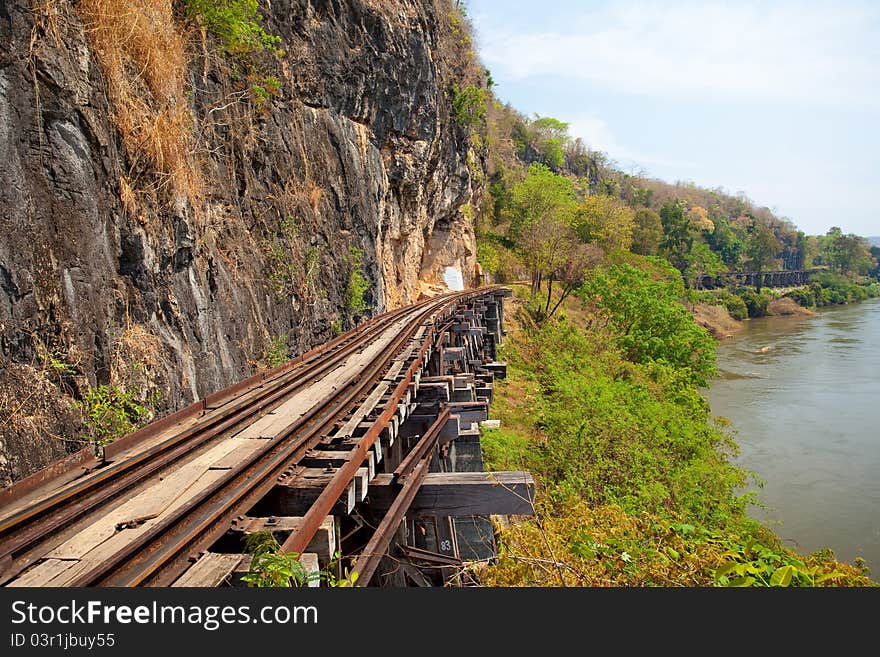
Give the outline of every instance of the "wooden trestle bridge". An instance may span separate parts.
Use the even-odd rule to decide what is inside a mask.
[[[810,282],[810,276],[824,270],[818,269],[808,270],[790,270],[759,272],[728,272],[717,276],[703,275],[697,281],[696,288],[711,290],[730,286],[739,287],[755,287],[760,279],[762,287],[772,288],[789,287],[794,287],[806,285]]]

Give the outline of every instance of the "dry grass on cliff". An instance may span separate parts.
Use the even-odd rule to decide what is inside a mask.
[[[77,7],[106,78],[115,121],[131,161],[133,173],[145,169],[156,176],[155,186],[165,200],[177,204],[187,200],[197,206],[203,185],[193,154],[193,119],[187,103],[186,76],[187,66],[186,41],[173,15],[171,0],[81,0]]]

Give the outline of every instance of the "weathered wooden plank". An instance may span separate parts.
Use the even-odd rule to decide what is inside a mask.
[[[362,502],[366,497],[368,492],[369,482],[371,478],[369,475],[369,469],[366,467],[362,467],[358,469],[354,478],[355,488],[355,496],[357,502]]]
[[[225,470],[234,468],[255,452],[260,449],[262,445],[260,441],[256,440],[243,439],[241,444],[240,444],[224,456],[210,464],[210,469],[215,470]]]
[[[48,553],[46,557],[64,559],[78,559],[117,533],[120,527],[155,517],[179,497],[203,474],[209,469],[205,460],[213,460],[213,456],[208,459],[201,457],[196,461],[185,465],[103,516]]]
[[[140,534],[147,531],[161,520],[161,516],[147,520],[137,526],[118,531],[109,538],[90,550],[78,561],[70,561],[70,567],[65,570],[46,584],[48,586],[66,586],[80,575],[91,569],[108,558]],[[172,512],[181,505],[185,503],[200,491],[214,484],[221,477],[225,475],[225,471],[212,471],[207,471],[194,482],[188,490],[188,494],[180,496],[176,499],[163,511],[163,515]]]
[[[218,586],[228,579],[233,571],[242,559],[242,555],[234,554],[206,553],[170,586],[175,587],[214,587]]]
[[[288,535],[302,526],[302,516],[280,516],[278,517],[248,517],[236,522],[232,529],[234,533],[248,534],[256,532],[269,530],[276,534],[280,543]],[[328,516],[323,522],[310,543],[306,550],[317,554],[322,563],[326,563],[334,556],[336,549],[336,528],[334,516]]]
[[[304,552],[300,557],[299,561],[306,573],[307,577],[307,587],[320,587],[320,568],[318,555],[310,552]]]
[[[9,587],[31,587],[44,586],[55,577],[75,563],[74,561],[50,558],[42,561],[6,585]]]
[[[530,515],[534,513],[533,503],[535,492],[533,479],[528,472],[471,472],[429,473],[410,506],[410,512],[422,515],[453,516],[490,515]],[[371,507],[380,510],[389,508],[399,488],[393,482],[393,474],[380,474],[370,481],[368,500]]]
[[[326,472],[320,469],[308,468],[298,476],[292,479],[279,482],[258,506],[260,513],[293,516],[303,515],[315,501],[334,476],[334,472]],[[354,480],[352,480],[334,508],[334,513],[338,515],[347,515],[352,512],[356,503],[356,493]]]

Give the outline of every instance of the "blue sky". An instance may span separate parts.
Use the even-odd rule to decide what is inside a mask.
[[[496,94],[526,114],[536,113],[570,122],[570,134],[607,153],[625,170],[645,173],[671,182],[685,180],[735,193],[741,191],[759,205],[769,207],[810,234],[824,233],[832,225],[863,235],[880,235],[880,2],[646,2],[470,0],[465,5],[477,31],[477,50],[497,83]]]

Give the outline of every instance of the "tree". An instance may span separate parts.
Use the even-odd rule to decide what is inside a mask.
[[[708,211],[704,208],[700,206],[693,206],[687,211],[686,215],[689,221],[695,230],[711,232],[714,230],[714,223],[709,217]]]
[[[632,239],[632,251],[637,254],[644,255],[656,255],[663,233],[663,228],[659,214],[650,208],[641,208],[635,212]]]
[[[531,272],[532,282],[532,293],[536,294],[540,291],[542,279],[549,278],[547,306],[552,292],[553,276],[565,263],[570,256],[571,250],[577,242],[577,237],[566,218],[558,215],[547,217],[541,221],[530,224],[523,233],[521,240],[523,260]]]
[[[720,219],[714,223],[714,230],[705,237],[708,244],[720,257],[727,267],[731,270],[736,269],[739,265],[740,258],[744,249],[744,245],[727,220]]]
[[[594,244],[606,251],[629,248],[632,242],[632,237],[634,222],[634,211],[618,199],[608,196],[600,195],[587,197],[577,208],[574,215],[574,224],[580,239],[584,242]]]
[[[549,255],[556,248],[551,242],[555,244],[553,231],[568,227],[575,202],[574,188],[570,180],[555,174],[542,164],[532,163],[525,179],[513,187],[510,201],[512,216],[510,234],[520,253],[526,267],[530,270],[533,294],[540,290],[542,275],[556,267]]]
[[[759,222],[755,222],[751,233],[746,242],[745,254],[748,258],[750,267],[756,275],[756,291],[760,293],[763,282],[763,271],[775,261],[781,249],[781,245],[770,228]]]
[[[531,149],[534,157],[547,166],[556,171],[561,170],[565,164],[564,148],[571,141],[568,132],[568,124],[552,117],[543,117],[536,115],[525,127],[524,143],[527,149]]]
[[[544,316],[548,318],[553,316],[565,299],[577,288],[584,284],[587,273],[601,261],[604,254],[600,248],[585,243],[575,242],[569,251],[566,259],[560,267],[549,278],[547,301],[544,311]],[[553,280],[558,279],[562,286],[561,294],[555,305],[550,309]]]
[[[685,279],[691,288],[697,288],[700,280],[704,275],[715,277],[725,272],[727,268],[719,256],[703,241],[695,241],[690,251],[685,257],[687,265],[684,274]]]
[[[839,227],[832,227],[828,232],[824,241],[823,259],[834,269],[845,275],[850,274],[865,273],[870,270],[872,264],[871,253],[867,241],[863,238],[854,234],[843,234]]]
[[[660,215],[663,232],[663,237],[660,243],[660,253],[665,257],[682,273],[687,269],[686,255],[690,252],[695,237],[693,227],[689,219],[685,214],[684,202],[676,200],[670,200],[661,205]]]

